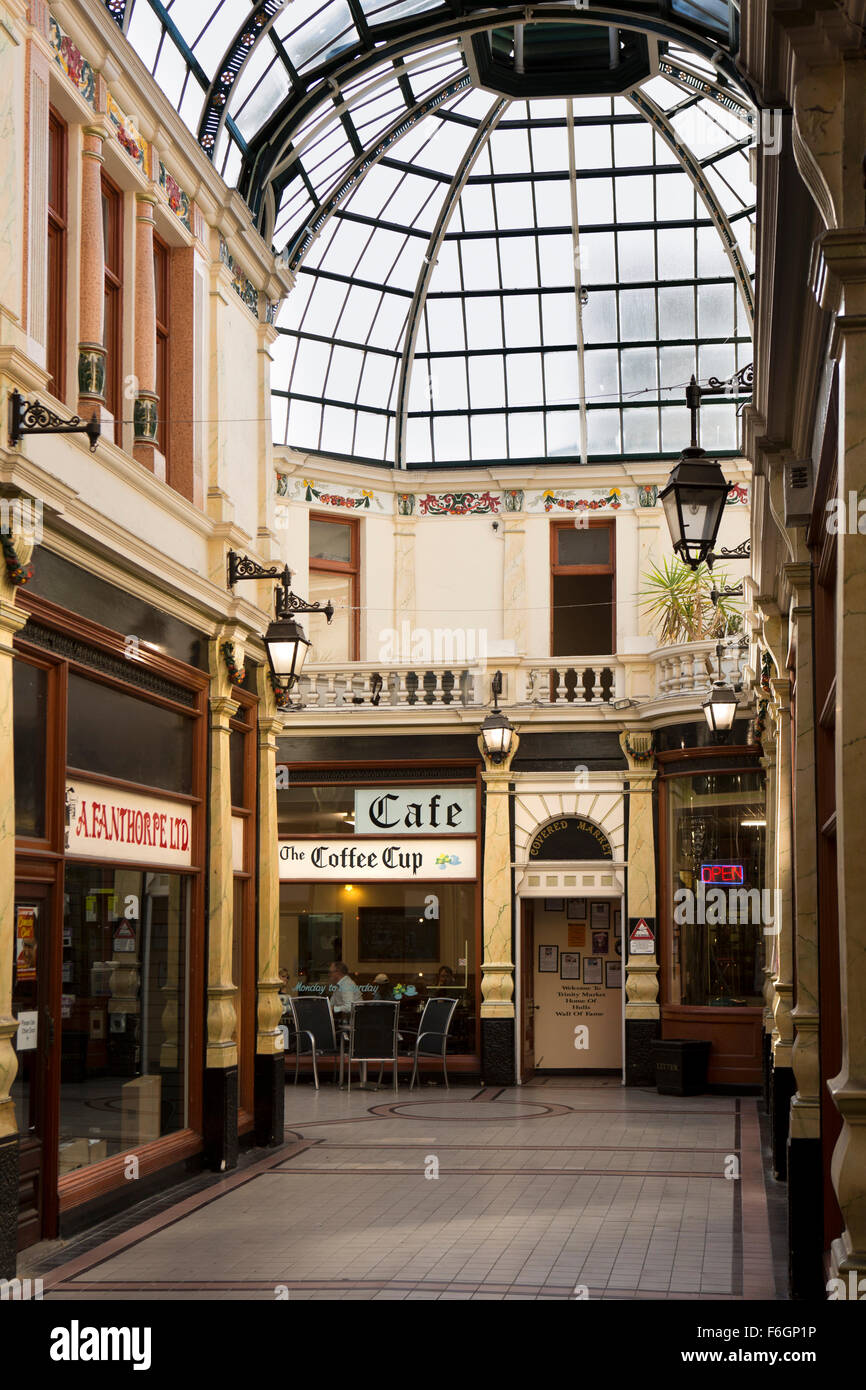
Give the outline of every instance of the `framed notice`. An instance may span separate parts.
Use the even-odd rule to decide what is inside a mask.
[[[580,980],[580,952],[562,951],[560,958],[560,978],[564,980]]]
[[[567,925],[567,945],[570,950],[576,948],[583,949],[586,943],[586,922],[571,922],[569,921]]]
[[[610,923],[610,903],[607,901],[594,901],[591,906],[591,925],[593,929],[609,929]]]
[[[609,931],[605,930],[594,930],[592,933],[592,947],[593,953],[602,956],[607,956],[609,949]]]
[[[34,906],[16,906],[16,954],[15,963],[17,980],[35,980],[37,976],[37,955],[36,924],[38,908]]]
[[[599,985],[603,983],[603,961],[598,957],[585,957],[583,969],[583,983],[589,985]]]
[[[538,949],[538,969],[539,973],[556,973],[559,967],[559,950],[557,945],[540,945]]]
[[[565,908],[565,899],[561,898],[544,898],[544,910],[547,912],[562,912]]]
[[[570,918],[581,919],[586,919],[587,915],[587,898],[569,898],[567,901],[567,913]]]
[[[605,983],[607,988],[622,989],[622,964],[621,960],[610,960],[605,962]]]

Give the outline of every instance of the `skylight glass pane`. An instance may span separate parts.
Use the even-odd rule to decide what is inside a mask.
[[[434,453],[437,462],[469,462],[469,433],[467,417],[433,417]]]
[[[486,415],[470,417],[472,456],[474,460],[489,459],[503,459],[508,457],[505,415]]]
[[[572,411],[552,411],[547,418],[547,455],[554,457],[579,455],[580,447],[580,419],[578,410]]]
[[[466,299],[464,303],[466,322],[467,343],[470,350],[503,346],[502,304],[500,298],[481,296]]]
[[[157,57],[157,53],[164,30],[147,0],[136,0],[128,26],[127,39],[143,63],[153,72]]]
[[[659,337],[664,338],[693,338],[695,333],[694,292],[689,288],[666,288],[658,290],[659,308]]]
[[[579,397],[579,383],[578,358],[576,350],[544,353],[545,402],[550,405],[576,403]],[[587,354],[587,362],[591,356],[597,354]]]
[[[651,222],[654,218],[653,193],[654,189],[654,181],[651,175],[618,177],[615,181],[615,195],[616,217],[619,222]]]
[[[574,274],[574,248],[572,236],[554,235],[538,237],[538,251],[541,270],[541,284],[546,287],[565,287],[573,284]]]
[[[522,295],[503,299],[503,306],[506,347],[521,347],[540,346],[542,341],[540,332],[539,299],[538,295]]]
[[[639,399],[644,392],[651,397],[657,396],[658,378],[656,348],[632,348],[622,350],[620,356],[623,399]]]
[[[587,448],[589,454],[614,454],[620,452],[620,411],[603,409],[598,410],[592,409],[587,412]]]
[[[584,381],[587,402],[607,403],[617,400],[619,396],[619,383],[617,371],[617,354],[615,349],[592,350],[585,354]],[[576,389],[577,380],[576,375],[571,386]]]
[[[683,279],[693,277],[695,273],[695,234],[691,229],[681,228],[664,228],[657,232],[658,258],[658,274],[660,280]],[[709,229],[715,245],[719,247],[719,238],[714,229]]]
[[[651,289],[623,290],[619,298],[620,304],[621,336],[624,341],[656,339],[656,329],[655,295]]]
[[[612,223],[614,218],[613,185],[612,179],[584,179],[578,181],[577,194],[577,206],[580,226],[603,223]]]
[[[655,252],[653,232],[648,229],[632,232],[618,232],[616,237],[620,280],[625,281],[649,281],[655,279]]]
[[[356,419],[356,426],[354,451],[357,456],[379,460],[385,458],[385,450],[386,430],[388,421],[386,416],[372,413],[368,411],[358,411]]]
[[[623,451],[627,454],[643,453],[648,454],[657,453],[659,446],[659,425],[657,411],[649,409],[623,410],[622,422],[623,438]]]
[[[543,341],[546,345],[571,344],[577,342],[576,313],[576,303],[574,292],[545,294],[541,299],[543,330]]]
[[[499,356],[469,357],[469,381],[470,401],[473,408],[478,409],[496,406],[505,406],[505,382],[504,359]]]
[[[540,412],[524,413],[509,412],[507,417],[509,440],[509,458],[534,458],[543,457],[545,453],[544,416]]]
[[[581,230],[579,244],[580,272],[583,285],[604,284],[614,284],[617,279],[616,256],[616,243],[614,235],[610,233],[589,233]]]
[[[542,370],[540,353],[521,353],[507,356],[506,363],[508,402],[511,406],[536,405],[543,400]]]

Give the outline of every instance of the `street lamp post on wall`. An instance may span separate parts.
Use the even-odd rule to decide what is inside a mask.
[[[674,468],[667,484],[660,494],[676,554],[694,571],[705,562],[711,569],[716,556],[714,549],[730,487],[717,460],[710,459],[699,443],[699,411],[703,395],[735,394],[736,385],[751,385],[751,367],[747,367],[729,382],[723,383],[712,377],[706,387],[699,386],[693,374],[686,390],[686,401],[691,417],[691,439]],[[748,559],[752,553],[748,539],[733,550],[721,549],[719,557],[729,559]]]
[[[229,551],[227,559],[228,583],[231,589],[240,580],[275,578],[280,582],[274,593],[275,615],[263,637],[274,686],[287,693],[298,683],[311,644],[295,615],[301,613],[322,613],[330,624],[334,615],[333,603],[310,603],[296,596],[290,588],[292,573],[288,566],[267,569],[245,556]]]
[[[711,692],[707,700],[701,705],[709,728],[715,736],[715,741],[721,743],[725,742],[734,722],[738,706],[738,691],[742,686],[731,686],[723,677],[721,663],[723,645],[720,641],[716,647],[719,677],[713,684]]]
[[[501,694],[503,680],[501,671],[496,671],[491,686],[494,702],[493,710],[486,717],[481,727],[481,735],[486,753],[491,762],[498,765],[505,761],[511,748],[514,732],[514,727],[498,706],[498,698]]]

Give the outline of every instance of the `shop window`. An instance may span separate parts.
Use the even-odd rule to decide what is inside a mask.
[[[762,773],[705,773],[666,779],[669,892],[668,911],[670,1004],[703,1007],[739,1007],[763,1004],[764,930],[774,927],[776,906],[773,895],[764,889],[766,815]]]
[[[49,112],[48,169],[47,282],[47,351],[46,364],[50,377],[49,388],[54,395],[62,399],[65,395],[66,277],[67,233],[67,127],[52,107]]]
[[[79,772],[91,772],[183,794],[193,794],[193,720],[185,715],[122,690],[70,672],[68,686],[67,764]]]
[[[103,173],[102,182],[103,233],[104,239],[104,334],[103,343],[106,353],[106,409],[114,419],[114,441],[122,446],[123,407],[122,333],[123,267],[123,207],[121,191]]]
[[[13,664],[13,720],[15,827],[16,835],[41,839],[46,837],[45,801],[46,797],[46,750],[48,686],[48,672],[17,658]]]
[[[612,522],[588,521],[585,526],[577,526],[574,522],[556,523],[551,527],[551,607],[552,615],[551,656],[585,656],[612,653],[615,649],[615,567],[614,556],[615,528]]]
[[[414,1028],[428,997],[457,998],[448,1055],[473,1053],[476,1045],[475,884],[379,882],[375,883],[291,883],[280,885],[280,968],[286,972],[293,994],[311,992],[329,995],[328,967],[332,961],[345,961],[363,999],[399,999],[401,1027]]]
[[[357,521],[310,516],[309,597],[311,601],[334,602],[335,613],[332,623],[316,622],[311,634],[313,641],[311,661],[321,663],[359,660],[359,535]]]
[[[154,235],[154,262],[156,329],[156,375],[155,388],[159,399],[158,410],[157,443],[166,460],[167,470],[170,454],[170,360],[169,315],[170,253],[167,246]]]
[[[187,1127],[187,981],[189,906],[189,880],[181,874],[67,864],[62,949],[59,1176],[133,1149]]]
[[[253,1106],[253,1068],[255,1045],[255,906],[254,879],[256,771],[256,706],[254,701],[235,692],[242,704],[230,723],[230,776],[232,811],[233,851],[232,980],[237,989],[235,1000],[236,1027],[235,1032],[239,1063],[239,1102],[241,1110],[251,1113]]]
[[[281,765],[277,770],[277,801],[278,831],[281,836],[311,833],[335,835],[354,831],[355,787],[347,785],[292,786],[292,773]]]

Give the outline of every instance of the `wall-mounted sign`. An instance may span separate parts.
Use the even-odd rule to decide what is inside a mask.
[[[18,1052],[26,1050],[33,1050],[37,1047],[38,1017],[38,1010],[24,1011],[18,1014],[18,1028],[15,1038],[15,1047]]]
[[[530,844],[529,857],[533,860],[579,861],[613,859],[612,849],[608,838],[598,826],[584,817],[569,815],[552,821],[538,832]]]
[[[402,880],[407,881],[470,880],[476,877],[476,840],[455,838],[369,839],[355,837],[324,842],[292,840],[281,841],[279,848],[280,879],[284,881],[303,881]]]
[[[474,834],[476,827],[476,793],[474,788],[433,786],[404,788],[360,788],[355,790],[355,834],[370,834],[429,835],[433,832],[441,834]]]
[[[654,919],[638,918],[631,918],[630,922],[629,941],[629,952],[630,956],[654,954],[655,948]]]
[[[742,885],[744,881],[744,866],[740,863],[707,863],[701,865],[701,882],[717,885],[724,884],[737,884]]]
[[[17,906],[16,911],[16,959],[15,963],[17,980],[35,980],[37,975],[37,957],[36,922],[38,909],[34,906]]]
[[[67,784],[66,795],[67,826],[66,844],[67,854],[112,861],[130,861],[143,864],[185,867],[191,865],[191,808],[165,798],[121,790],[84,781]]]

